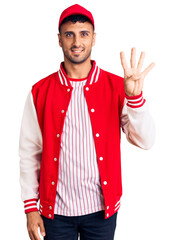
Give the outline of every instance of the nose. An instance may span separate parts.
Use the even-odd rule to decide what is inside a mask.
[[[74,36],[74,42],[73,43],[75,47],[80,47],[80,38],[78,36]]]

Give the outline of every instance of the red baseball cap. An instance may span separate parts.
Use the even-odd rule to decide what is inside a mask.
[[[92,13],[83,7],[77,4],[75,4],[67,8],[61,13],[59,21],[58,29],[59,29],[62,22],[66,17],[73,15],[79,15],[77,14],[82,15],[88,17],[92,24],[93,24],[94,30],[95,28],[94,23],[94,19]]]

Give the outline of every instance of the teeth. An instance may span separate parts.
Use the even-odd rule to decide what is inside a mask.
[[[82,51],[73,50],[72,51],[76,53],[80,53]]]

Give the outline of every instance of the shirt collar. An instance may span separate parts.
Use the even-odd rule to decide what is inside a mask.
[[[86,86],[87,85],[92,85],[94,83],[98,81],[99,77],[100,69],[96,64],[95,60],[91,60],[92,66],[92,68],[87,78]],[[61,84],[67,86],[72,87],[72,86],[68,77],[63,66],[64,62],[61,62],[59,71],[58,72],[59,80]]]

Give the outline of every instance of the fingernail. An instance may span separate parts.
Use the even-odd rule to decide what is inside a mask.
[[[45,236],[45,232],[42,232],[42,236]]]

